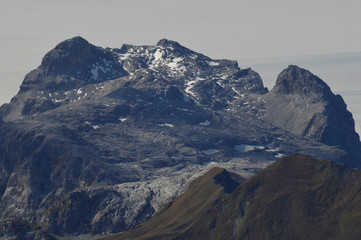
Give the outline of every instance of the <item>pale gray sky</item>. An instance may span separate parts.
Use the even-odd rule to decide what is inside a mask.
[[[361,1],[356,0],[221,0],[62,0],[0,0],[0,103],[9,102],[11,97],[15,95],[25,74],[39,65],[44,54],[61,41],[79,35],[96,45],[104,47],[119,47],[124,43],[153,45],[162,37],[178,41],[183,45],[213,58],[240,59],[253,59],[247,67],[259,68],[261,75],[263,70],[266,84],[273,80],[265,79],[273,75],[266,71],[268,66],[256,63],[260,59],[271,59],[284,56],[319,55],[323,54],[361,52]],[[360,84],[352,89],[361,90]],[[328,79],[323,79],[329,83]]]
[[[190,48],[215,58],[240,59],[317,54],[361,51],[361,13],[361,1],[356,0],[242,0],[97,0],[0,0],[0,61],[1,71],[5,71],[36,67],[45,53],[61,41],[79,34],[95,45],[107,47],[120,47],[122,43],[141,44],[155,44],[161,37],[175,40]]]

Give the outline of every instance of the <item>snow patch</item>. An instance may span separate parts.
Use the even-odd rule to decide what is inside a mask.
[[[238,91],[236,90],[234,86],[233,85],[232,89],[234,92],[242,97],[245,95],[243,94],[242,94]]]
[[[210,61],[208,64],[210,65],[208,66],[218,66],[219,64],[219,63],[214,61]]]
[[[209,126],[210,124],[211,123],[207,120],[203,121],[205,122],[201,122],[197,125],[204,126]]]
[[[190,57],[190,58],[195,60],[197,57],[197,55],[193,54],[192,54],[188,56]]]
[[[120,62],[125,60],[128,59],[129,55],[130,57],[130,53],[126,53],[124,54],[119,54],[118,57],[119,60],[118,61]]]
[[[205,150],[200,151],[206,154],[209,155],[219,152],[219,150],[215,149],[208,149],[206,150]]]
[[[159,49],[158,48],[154,54],[153,53],[154,59],[154,61],[157,61],[162,58],[163,54],[161,50]]]
[[[234,149],[237,151],[244,153],[247,152],[252,151],[258,149],[263,149],[266,147],[258,145],[252,145],[242,144],[240,145],[235,145]]]
[[[280,150],[278,149],[268,148],[270,149],[267,149],[264,151],[269,152],[276,152]]]
[[[175,126],[172,124],[167,123],[163,124],[157,124],[158,126],[162,126],[169,127],[173,128]]]
[[[180,57],[176,57],[178,58],[175,58],[174,57],[173,62],[177,63],[182,61],[184,59]]]
[[[186,86],[187,84],[187,86],[185,90],[185,92],[189,93],[190,94],[195,97],[195,94],[190,90],[194,87],[193,86],[195,82],[196,84],[197,80],[193,80],[188,82],[187,82]]]
[[[206,166],[210,166],[217,165],[217,162],[213,162],[212,161],[208,162],[203,162],[202,165]]]

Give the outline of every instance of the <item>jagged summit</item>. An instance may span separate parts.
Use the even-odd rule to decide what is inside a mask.
[[[282,94],[299,94],[306,97],[313,98],[324,98],[332,93],[328,85],[322,80],[318,77],[307,70],[299,67],[295,65],[289,65],[286,69],[281,72],[278,77],[273,91]]]
[[[60,73],[70,71],[77,67],[87,65],[96,59],[101,51],[96,47],[88,42],[88,41],[81,37],[75,37],[64,41],[60,43],[52,50],[45,55],[42,61],[41,66],[47,73],[58,72]]]
[[[94,46],[87,41],[87,40],[80,36],[77,36],[66,40],[56,45],[55,50],[59,50],[59,49],[67,51],[76,51],[77,48],[84,46]]]
[[[297,135],[315,139],[332,146],[340,146],[353,156],[347,157],[351,159],[361,153],[361,146],[359,136],[355,130],[355,124],[351,113],[347,110],[347,106],[341,96],[333,94],[329,86],[321,79],[309,71],[294,65],[290,65],[284,70],[279,75],[275,86],[264,98],[267,103],[264,119],[274,125],[285,129]]]
[[[92,45],[86,40],[80,37],[74,37],[60,43],[53,49],[46,54],[43,58],[40,66],[26,76],[20,88],[21,91],[28,91],[33,89],[45,91],[66,91],[86,85],[86,84],[100,82],[123,76],[127,73],[120,67],[116,57],[111,51]]]
[[[93,84],[97,84],[123,77],[132,75],[137,78],[148,78],[147,83],[138,83],[138,87],[162,88],[169,84],[179,86],[178,96],[184,95],[188,99],[204,104],[226,109],[230,102],[235,100],[235,96],[247,93],[255,93],[262,94],[267,92],[259,75],[251,69],[240,69],[235,61],[212,59],[199,53],[190,50],[173,41],[165,39],[160,40],[156,46],[135,46],[127,44],[118,49],[96,47],[81,37],[74,38],[63,41],[45,55],[40,66],[26,76],[20,88],[19,94],[13,99],[11,104],[2,112],[7,112],[5,118],[9,120],[24,117],[28,117],[40,112],[44,112],[68,103],[81,100],[84,96],[90,97],[97,91],[85,92],[80,88]],[[162,81],[153,81],[156,79],[162,79]],[[97,88],[95,85],[90,88]],[[132,84],[137,82],[132,80]]]
[[[171,40],[169,40],[164,38],[162,39],[157,42],[157,46],[169,47],[180,48],[180,47],[185,48],[178,43],[178,42]]]

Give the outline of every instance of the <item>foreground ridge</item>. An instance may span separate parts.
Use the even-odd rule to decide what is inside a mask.
[[[361,234],[358,224],[361,220],[360,209],[361,195],[359,191],[361,184],[361,170],[350,169],[329,161],[320,161],[303,154],[293,154],[278,161],[247,180],[231,193],[227,193],[212,180],[221,174],[222,169],[212,169],[202,177],[193,182],[188,191],[177,199],[168,209],[132,230],[119,235],[106,238],[106,240],[121,239],[266,239],[358,239]],[[193,206],[196,210],[189,211]],[[212,188],[211,194],[207,191]]]

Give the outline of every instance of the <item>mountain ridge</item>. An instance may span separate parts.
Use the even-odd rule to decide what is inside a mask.
[[[188,49],[173,41],[161,39],[159,45],[137,46],[125,44],[119,49],[99,48],[79,37],[61,43],[47,54],[40,66],[26,76],[18,94],[9,103],[0,107],[0,163],[2,167],[0,177],[0,220],[5,221],[14,217],[21,219],[24,224],[23,239],[33,239],[40,234],[52,233],[61,236],[84,234],[103,235],[125,231],[138,225],[148,219],[165,204],[185,191],[192,180],[201,175],[213,166],[219,166],[247,178],[283,156],[296,152],[304,153],[320,159],[328,159],[353,167],[360,167],[360,155],[351,137],[352,147],[328,145],[313,136],[306,137],[268,119],[277,101],[282,100],[292,115],[295,111],[288,107],[296,104],[313,114],[322,114],[323,102],[316,102],[317,108],[311,108],[293,95],[288,95],[289,100],[266,89],[258,73],[249,68],[241,70],[235,61],[211,58]],[[28,223],[40,230],[31,234]],[[335,108],[334,115],[348,110]],[[349,121],[351,116],[346,114],[341,123]],[[280,111],[273,114],[283,116]]]
[[[165,211],[160,213],[138,227],[122,234],[108,237],[107,240],[116,239],[265,239],[357,239],[361,233],[357,225],[360,218],[359,205],[358,201],[361,197],[359,192],[361,175],[359,170],[349,169],[330,161],[321,161],[302,154],[294,154],[283,158],[241,183],[233,192],[221,194],[213,198],[194,190],[191,185],[188,191],[173,203],[177,206],[186,206],[194,201],[198,202],[211,199],[211,203],[204,204],[206,209],[192,216],[191,220],[184,217],[177,217],[177,213],[188,214],[186,207],[180,209],[172,206]],[[214,174],[214,168],[198,180],[197,184],[204,183],[197,188],[206,188],[213,184],[208,179],[210,174]],[[177,224],[160,224],[159,220],[171,223],[173,218],[177,219]]]

